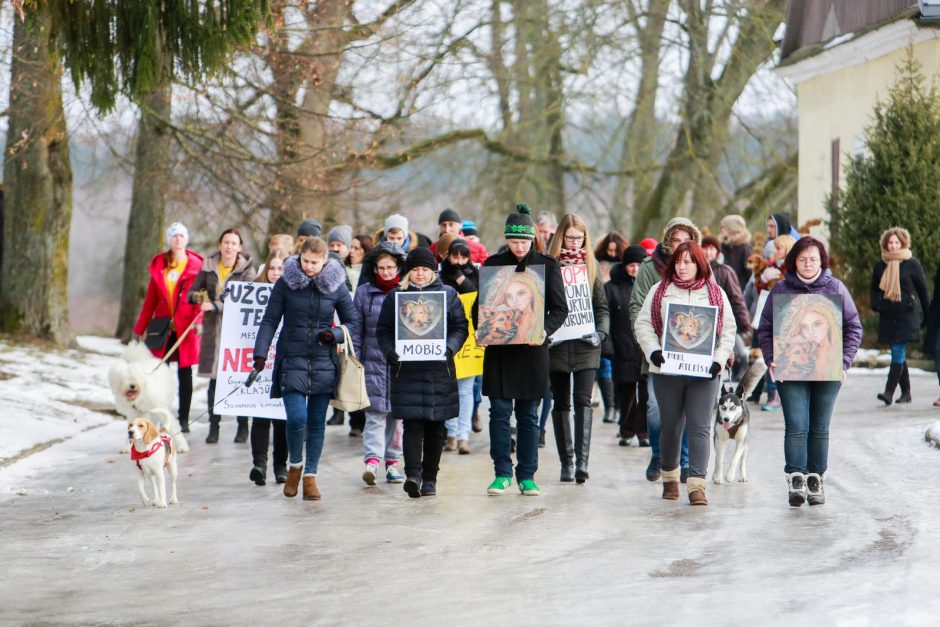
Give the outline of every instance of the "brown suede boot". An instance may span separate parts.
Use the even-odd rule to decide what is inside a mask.
[[[663,487],[662,498],[668,500],[679,500],[679,489],[680,469],[676,468],[672,470],[662,470],[662,479]]]
[[[318,489],[315,476],[307,475],[303,477],[303,500],[320,500],[321,495]]]
[[[689,476],[687,484],[688,494],[689,500],[692,505],[708,506],[708,503],[705,491],[706,482],[704,478]]]
[[[302,466],[295,467],[291,466],[288,470],[287,479],[284,485],[283,492],[284,496],[289,497],[295,497],[298,493],[298,488],[302,474],[303,468]]]

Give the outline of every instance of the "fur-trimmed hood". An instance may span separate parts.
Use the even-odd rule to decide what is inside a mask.
[[[287,259],[284,264],[283,278],[288,288],[292,290],[304,290],[312,283],[321,293],[332,293],[347,282],[347,274],[342,264],[332,257],[327,256],[327,260],[320,273],[313,277],[309,277],[301,268],[299,256],[292,256]]]

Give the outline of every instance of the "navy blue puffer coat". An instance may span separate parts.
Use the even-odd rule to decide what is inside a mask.
[[[404,290],[397,288],[389,292],[382,307],[376,333],[380,349],[387,359],[395,350],[395,293],[399,291],[442,291],[446,292],[447,312],[447,340],[448,358],[444,361],[416,361],[402,362],[391,368],[390,396],[392,417],[397,419],[443,421],[456,417],[459,413],[459,400],[453,355],[460,350],[468,336],[468,323],[462,302],[454,288],[442,284],[439,276],[435,276],[434,280],[423,288],[410,285]]]
[[[359,333],[359,320],[346,285],[347,275],[341,263],[330,257],[316,277],[308,277],[301,268],[298,256],[293,256],[285,261],[283,274],[274,287],[259,329],[254,349],[254,355],[266,355],[278,325],[283,318],[283,326],[276,346],[276,356],[272,377],[271,398],[281,398],[284,392],[299,392],[306,395],[335,394],[338,363],[335,344],[322,344],[317,337],[321,331],[332,330],[337,342],[343,342],[344,338],[341,328],[332,328],[335,311],[341,322],[353,333]]]

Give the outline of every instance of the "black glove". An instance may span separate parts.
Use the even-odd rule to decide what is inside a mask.
[[[711,379],[715,379],[722,371],[722,365],[717,362],[713,362],[708,372],[711,374]]]
[[[332,330],[326,330],[319,332],[318,337],[319,341],[323,344],[330,344],[335,343],[336,340]]]
[[[256,356],[254,359],[254,371],[260,372],[264,370],[266,359],[265,357]]]
[[[462,267],[462,273],[468,277],[473,276],[475,269],[474,265],[471,262]]]
[[[397,352],[393,351],[387,355],[387,361],[390,365],[395,366],[399,365],[400,361],[400,357]]]
[[[649,359],[650,363],[658,367],[663,366],[665,359],[661,350],[656,350],[651,354]]]

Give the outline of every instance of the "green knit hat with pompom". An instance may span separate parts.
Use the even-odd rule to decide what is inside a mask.
[[[512,213],[507,216],[504,233],[505,239],[521,239],[534,240],[536,236],[536,229],[535,224],[531,216],[531,209],[526,203],[520,203],[516,205],[516,212]]]

